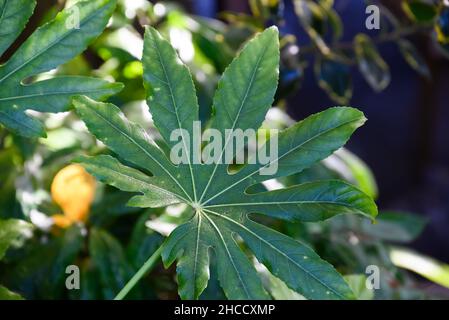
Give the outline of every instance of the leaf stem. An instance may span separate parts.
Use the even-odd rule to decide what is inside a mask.
[[[390,32],[375,37],[371,39],[375,44],[379,44],[396,40],[403,37],[409,36],[418,32],[423,31],[429,30],[432,26],[428,24],[424,24],[420,25],[403,27],[400,27]],[[330,46],[331,50],[353,50],[353,41],[349,41],[347,42],[342,42],[336,43]],[[313,54],[318,51],[319,51],[315,44],[310,45],[300,48],[303,55],[309,54]]]
[[[115,300],[123,300],[126,296],[134,287],[141,279],[146,274],[153,268],[160,257],[162,252],[162,244],[150,257],[128,282],[117,295],[114,299]]]

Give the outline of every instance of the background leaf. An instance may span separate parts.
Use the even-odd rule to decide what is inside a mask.
[[[23,300],[23,299],[20,295],[10,291],[6,288],[0,285],[0,300]]]
[[[24,28],[36,5],[36,2],[33,0],[0,0],[0,31],[0,56],[4,53],[19,35]]]
[[[102,289],[105,299],[113,299],[120,290],[132,276],[132,269],[128,263],[125,253],[120,243],[105,231],[96,229],[91,230],[89,245],[89,251],[95,267],[99,272]]]
[[[425,2],[421,0],[402,0],[402,8],[409,18],[420,23],[423,23],[431,21],[436,17],[437,11],[436,6]]]
[[[28,223],[24,221],[20,220],[11,219],[9,220],[0,220],[0,261],[4,256],[9,247],[15,243],[19,238],[27,234],[30,236],[32,226]]]
[[[429,68],[426,61],[411,42],[402,38],[398,43],[401,53],[409,65],[422,76],[423,76],[429,79],[431,75]]]
[[[367,288],[366,284],[366,280],[367,280],[365,275],[360,275],[356,274],[354,275],[348,275],[344,276],[345,279],[351,288],[357,298],[357,300],[373,300],[374,296],[374,290],[370,289]]]
[[[337,61],[322,57],[322,58],[316,60],[315,65],[315,76],[319,85],[329,96],[333,100],[338,103],[343,104],[348,103],[352,96],[353,87],[352,82],[352,77],[350,72],[350,68],[346,65]]]
[[[81,53],[104,29],[115,7],[116,0],[93,0],[89,1],[80,1],[75,4],[80,21],[79,29],[69,26],[67,22],[73,14],[72,7],[62,11],[51,21],[38,29],[30,36],[4,65],[0,66],[0,84],[2,88],[0,95],[0,122],[10,130],[26,137],[45,137],[45,131],[41,123],[24,112],[29,109],[45,112],[57,112],[66,111],[70,105],[71,97],[78,94],[85,94],[96,99],[102,99],[121,90],[122,86],[118,84],[111,84],[103,80],[83,77],[66,77],[41,81],[28,85],[21,84],[23,80],[55,68]],[[24,20],[26,21],[34,1],[25,5],[23,1],[3,1],[0,5],[5,10],[5,14],[12,14],[24,11]],[[15,29],[9,31],[6,35],[17,35],[23,27],[23,20],[15,20],[21,23],[12,24],[8,27]],[[6,39],[5,45],[10,44],[10,39]],[[1,25],[5,23],[0,19]],[[13,8],[11,3],[16,3]],[[9,19],[9,15],[4,18]]]
[[[19,293],[28,299],[34,299],[38,297],[45,299],[54,299],[58,297],[63,296],[66,291],[65,282],[66,275],[65,271],[68,265],[76,264],[76,259],[82,248],[82,237],[80,229],[76,226],[72,226],[71,228],[64,231],[61,237],[55,238],[43,243],[35,242],[31,245],[26,247],[24,251],[19,253],[20,259],[6,270],[3,281],[6,286],[12,290]]]
[[[449,265],[440,262],[436,260],[426,256],[417,253],[410,250],[398,248],[393,248],[390,252],[390,256],[392,261],[396,266],[407,269],[416,273],[444,287],[449,288]]]
[[[387,241],[392,241],[402,243],[413,241],[421,234],[425,227],[427,220],[420,216],[408,213],[388,211],[381,212],[376,220],[376,224],[372,225],[362,222],[362,232],[367,235],[375,237],[377,239],[381,239]]]
[[[379,92],[385,89],[389,85],[391,78],[389,68],[388,66],[380,55],[377,49],[368,36],[364,34],[358,34],[354,39],[355,50],[359,68],[360,71],[368,83],[375,91]]]

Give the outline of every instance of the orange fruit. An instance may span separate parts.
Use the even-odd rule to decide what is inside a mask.
[[[52,182],[51,189],[51,194],[54,201],[56,203],[61,207],[63,214],[53,216],[54,224],[62,228],[66,228],[76,222],[85,222],[87,219],[89,211],[95,195],[95,180],[81,165],[75,164],[71,164],[60,170],[55,176]]]

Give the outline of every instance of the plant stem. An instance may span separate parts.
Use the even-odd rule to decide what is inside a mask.
[[[373,43],[380,44],[386,42],[394,41],[400,38],[412,35],[413,34],[430,29],[433,26],[426,24],[411,26],[405,27],[401,27],[388,33],[382,34],[372,39]],[[341,42],[330,46],[330,50],[339,50],[337,49],[344,50],[353,49],[353,45],[354,45],[352,41],[348,42]],[[315,45],[309,45],[301,48],[302,54],[312,54],[319,51]]]
[[[159,258],[160,258],[162,250],[162,244],[150,257],[143,265],[134,275],[117,295],[114,299],[115,300],[121,300],[126,297],[126,296],[134,287],[141,279],[148,272],[152,269]]]

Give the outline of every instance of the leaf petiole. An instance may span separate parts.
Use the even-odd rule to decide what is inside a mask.
[[[115,300],[123,300],[127,295],[141,279],[144,276],[154,267],[156,262],[157,262],[161,255],[162,249],[162,244],[150,257],[134,275],[122,289],[117,295],[114,299]]]

